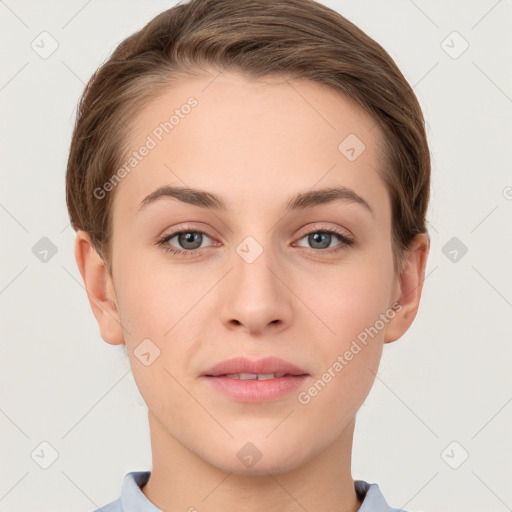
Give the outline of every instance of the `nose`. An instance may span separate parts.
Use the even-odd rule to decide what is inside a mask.
[[[252,335],[260,335],[268,331],[275,334],[285,329],[291,325],[293,313],[293,295],[286,271],[272,255],[270,250],[265,249],[253,260],[244,256],[243,247],[233,257],[233,268],[225,280],[222,295],[223,303],[221,313],[221,320],[227,329],[231,330],[238,329]]]

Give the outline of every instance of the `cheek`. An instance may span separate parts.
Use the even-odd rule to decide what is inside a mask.
[[[325,430],[325,425],[330,425],[331,433],[339,432],[350,418],[354,415],[366,398],[374,382],[382,352],[384,329],[374,329],[380,317],[386,310],[385,293],[376,276],[367,272],[359,276],[352,273],[350,277],[337,281],[331,281],[318,296],[315,303],[315,308],[329,329],[322,329],[325,335],[317,337],[315,355],[319,362],[315,379],[301,396],[299,401],[309,420]]]
[[[367,262],[369,264],[340,266],[339,270],[335,272],[330,269],[326,270],[324,276],[317,274],[313,283],[310,276],[305,275],[303,279],[302,294],[301,298],[322,321],[325,325],[324,331],[327,345],[342,348],[345,343],[356,337],[361,332],[373,325],[386,310],[389,305],[392,283],[391,263],[383,262]]]
[[[163,268],[148,261],[138,261],[135,254],[123,261],[124,272],[119,271],[119,280],[122,284],[119,291],[120,314],[123,325],[127,326],[129,334],[124,335],[133,375],[138,388],[148,407],[158,417],[165,417],[169,410],[189,410],[191,405],[190,398],[181,386],[189,386],[186,370],[189,366],[190,353],[195,346],[193,331],[194,317],[201,308],[191,309],[205,292],[199,280],[184,287],[183,279],[178,279],[180,270],[175,270],[171,276],[168,268]],[[144,347],[149,354],[150,364],[144,365],[143,358],[138,357],[144,352],[138,347]]]
[[[165,259],[154,254],[148,254],[148,250],[137,249],[135,242],[131,251],[126,250],[129,244],[120,244],[117,248],[118,254],[123,255],[117,259],[116,276],[119,310],[123,320],[128,324],[130,333],[127,337],[127,343],[136,343],[139,338],[153,337],[161,343],[165,342],[167,332],[185,315],[193,297],[199,296],[200,286],[199,280],[188,280],[183,277],[186,272],[184,268],[172,268],[165,264]]]
[[[391,261],[374,261],[358,266],[347,265],[336,273],[330,272],[328,278],[315,281],[323,283],[321,287],[309,288],[310,292],[304,298],[304,302],[309,305],[322,321],[319,325],[324,334],[316,337],[317,356],[321,363],[317,370],[321,381],[317,387],[321,390],[322,398],[315,400],[318,407],[326,407],[334,414],[338,413],[342,404],[349,410],[357,410],[372,386],[378,367],[382,351],[385,328],[389,319],[384,316],[389,306],[389,299],[392,282]]]
[[[125,256],[119,267],[119,289],[118,298],[121,321],[128,331],[125,335],[125,341],[130,357],[133,374],[142,395],[146,401],[160,400],[158,389],[168,389],[173,402],[177,407],[181,407],[179,400],[182,395],[179,384],[174,380],[173,375],[181,383],[185,383],[189,377],[187,370],[201,340],[197,332],[204,314],[202,298],[208,288],[216,283],[211,274],[199,275],[193,269],[187,269],[185,265],[173,268],[164,261],[157,261],[147,257],[138,259],[135,250],[129,257]],[[150,353],[154,352],[158,357],[147,367],[136,357],[141,351],[142,343],[147,343]],[[157,409],[159,404],[154,404]]]

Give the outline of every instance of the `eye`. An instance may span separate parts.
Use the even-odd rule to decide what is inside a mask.
[[[158,241],[158,245],[162,247],[166,252],[178,255],[191,256],[195,255],[199,250],[208,246],[208,244],[204,244],[206,238],[212,240],[210,236],[203,231],[195,229],[183,229],[167,235]],[[320,230],[318,229],[303,236],[299,241],[306,239],[310,249],[316,249],[318,252],[333,253],[341,251],[354,244],[354,240],[348,237],[345,233],[333,229],[329,230],[325,229]],[[338,243],[334,245],[337,239]],[[175,239],[174,243],[171,242]]]
[[[205,232],[197,230],[181,230],[168,235],[159,241],[158,244],[162,246],[166,252],[177,254],[184,254],[188,255],[195,254],[196,251],[204,247],[203,242],[205,237],[211,239]],[[177,247],[169,242],[176,238]]]
[[[332,229],[334,230],[318,230],[312,231],[301,238],[300,240],[306,239],[307,243],[310,244],[310,248],[332,253],[330,252],[336,252],[344,249],[348,246],[354,245],[354,241],[345,234],[339,231]],[[334,246],[330,245],[337,240],[341,242]]]

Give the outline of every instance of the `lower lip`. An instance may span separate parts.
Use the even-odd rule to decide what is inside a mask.
[[[263,380],[247,380],[235,379],[222,376],[218,377],[206,376],[206,378],[215,389],[241,402],[259,403],[274,400],[286,395],[299,388],[304,382],[309,375],[299,375],[297,376],[289,376]]]

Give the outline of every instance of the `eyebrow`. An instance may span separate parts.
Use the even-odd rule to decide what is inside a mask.
[[[341,186],[320,189],[299,193],[288,199],[285,207],[286,211],[300,210],[330,203],[340,200],[345,202],[358,204],[362,206],[374,216],[374,213],[367,201],[350,188]],[[229,209],[227,204],[221,197],[209,192],[197,189],[186,187],[161,186],[144,198],[140,203],[138,211],[141,211],[149,205],[163,198],[173,198],[185,203],[208,209],[212,209],[218,211],[226,211]]]

